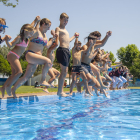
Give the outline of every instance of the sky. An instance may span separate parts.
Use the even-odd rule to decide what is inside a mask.
[[[34,20],[36,16],[40,16],[42,18],[48,18],[52,23],[50,30],[54,29],[59,26],[59,18],[61,13],[66,12],[69,17],[69,21],[66,27],[70,35],[70,37],[74,35],[75,32],[78,32],[80,34],[79,39],[82,43],[83,46],[87,42],[83,39],[88,36],[90,32],[99,31],[102,35],[102,40],[105,36],[107,31],[112,30],[112,36],[108,40],[103,49],[106,51],[110,51],[114,54],[118,61],[119,61],[116,54],[118,49],[121,47],[125,47],[129,44],[134,44],[140,49],[140,35],[139,37],[140,29],[140,0],[68,0],[19,0],[18,5],[14,8],[4,6],[0,1],[0,17],[5,18],[7,23],[8,28],[6,30],[5,34],[1,34],[2,38],[6,33],[12,37],[12,40],[18,35],[23,24],[30,23]],[[50,31],[46,31],[47,38],[51,37]],[[74,41],[70,43],[70,47],[73,47]],[[15,3],[15,0],[11,0],[9,1]]]

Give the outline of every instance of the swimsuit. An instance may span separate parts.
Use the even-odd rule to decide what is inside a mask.
[[[70,72],[75,73],[78,75],[81,74],[79,73],[83,71],[81,66],[72,66],[72,71]]]
[[[56,58],[58,62],[59,63],[63,65],[64,66],[68,67],[70,60],[71,54],[68,48],[58,47],[58,49],[56,51]]]
[[[47,40],[43,40],[43,38],[42,37],[38,37],[33,39],[29,42],[33,42],[38,44],[42,44],[44,47],[47,43]]]
[[[24,40],[19,44],[16,44],[16,46],[27,47],[28,45],[28,41],[26,45],[26,42]],[[10,51],[7,56],[10,54],[14,54],[17,58],[18,60],[20,57],[20,56],[14,52],[12,51]]]
[[[90,73],[93,77],[94,75],[91,69],[91,66],[88,64],[81,62],[81,64],[82,68],[85,73],[86,74]]]
[[[7,56],[10,54],[14,54],[17,58],[18,59],[21,57],[15,53],[16,52],[10,51]]]

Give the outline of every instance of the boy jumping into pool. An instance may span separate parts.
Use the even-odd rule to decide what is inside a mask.
[[[74,47],[72,49],[73,67],[72,65],[72,82],[70,88],[70,95],[72,95],[72,93],[75,83],[76,83],[77,75],[81,75],[79,76],[83,79],[86,91],[86,93],[91,95],[92,96],[93,96],[89,90],[88,87],[88,83],[87,78],[83,70],[82,69],[81,64],[82,52],[83,50],[81,48],[81,42],[79,41],[78,40],[79,35],[76,35],[75,44],[74,42]]]
[[[67,25],[69,17],[66,13],[62,13],[60,16],[60,23],[59,27],[56,28],[55,33],[57,33],[59,37],[60,45],[57,50],[56,53],[56,57],[59,64],[60,62],[61,73],[59,79],[58,86],[58,90],[57,94],[58,96],[62,96],[64,97],[69,96],[63,92],[63,87],[65,78],[68,71],[68,67],[71,55],[69,49],[69,43],[74,39],[77,34],[78,36],[78,33],[74,33],[76,34],[70,38],[69,39],[69,34],[67,30],[65,28],[66,24]]]

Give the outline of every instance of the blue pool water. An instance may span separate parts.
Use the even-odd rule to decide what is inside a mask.
[[[140,140],[140,90],[122,90],[120,91],[111,91],[108,93],[111,98],[107,98],[102,95],[100,97],[92,96],[94,97],[86,96],[86,97],[82,94],[78,94],[74,97],[69,97],[59,100],[56,95],[48,96],[44,96],[36,97],[38,96],[25,97],[21,97],[17,99],[0,100],[0,140],[43,140],[97,140],[121,140]]]

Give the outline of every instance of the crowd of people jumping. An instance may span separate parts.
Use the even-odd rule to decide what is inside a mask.
[[[51,25],[51,21],[46,18],[41,19],[38,15],[31,24],[24,24],[21,28],[19,35],[10,43],[11,37],[12,36],[6,35],[2,38],[0,35],[0,44],[5,41],[8,47],[13,49],[7,54],[7,59],[10,64],[12,72],[11,76],[7,79],[3,86],[0,89],[3,98],[6,91],[9,96],[13,95],[14,98],[16,98],[16,90],[28,80],[34,73],[39,65],[43,65],[42,74],[41,80],[39,84],[42,86],[45,86],[43,90],[48,93],[48,87],[53,87],[55,86],[51,83],[59,76],[58,84],[58,88],[57,95],[61,97],[73,96],[73,89],[76,85],[78,92],[82,92],[82,86],[86,95],[93,96],[94,91],[98,97],[102,92],[107,98],[107,90],[112,89],[118,89],[127,88],[129,84],[129,81],[132,76],[129,72],[128,68],[120,63],[120,64],[113,66],[111,65],[112,63],[109,57],[109,53],[100,48],[104,46],[112,34],[111,30],[107,32],[105,37],[101,41],[101,33],[98,31],[91,32],[86,38],[87,42],[83,47],[82,44],[78,39],[80,34],[76,32],[70,39],[68,32],[65,27],[68,23],[69,17],[65,12],[60,15],[60,25],[55,30],[51,30],[52,37],[48,40],[46,36],[46,32],[50,29]],[[75,39],[74,46],[72,49],[72,56],[73,64],[71,73],[72,79],[69,95],[63,92],[63,87],[64,83],[68,70],[71,54],[69,48],[69,43]],[[21,78],[22,72],[22,68],[19,59],[25,51],[25,58],[28,63],[25,74]],[[0,33],[5,33],[6,23],[5,19],[0,18]],[[53,64],[55,57],[56,57],[58,63],[60,64],[61,72],[54,68],[53,69]],[[46,57],[41,55],[45,46],[47,48],[47,52]],[[46,81],[46,77],[47,73],[50,77],[48,82]],[[56,49],[56,56],[54,52]],[[78,76],[80,80],[77,81]]]

